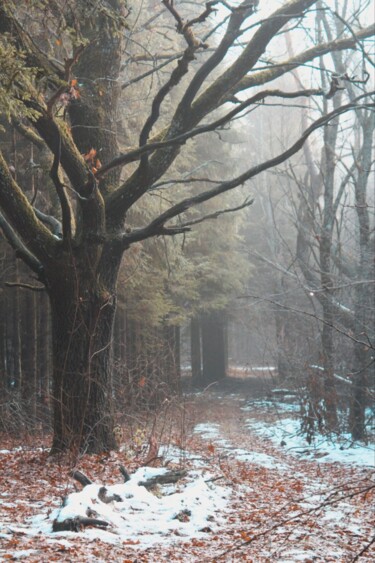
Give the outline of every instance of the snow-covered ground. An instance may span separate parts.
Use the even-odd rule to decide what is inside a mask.
[[[31,493],[23,495],[34,515],[22,519],[19,515],[23,502],[4,488],[0,493],[0,518],[0,539],[7,547],[0,556],[34,562],[49,559],[38,559],[45,548],[70,554],[79,544],[86,549],[100,541],[107,551],[105,558],[60,559],[64,561],[92,560],[99,562],[110,560],[130,560],[107,554],[117,549],[131,549],[140,561],[212,561],[214,555],[237,543],[240,547],[250,538],[255,544],[229,555],[225,561],[252,561],[259,563],[270,560],[285,563],[316,561],[349,561],[348,553],[357,553],[369,538],[369,501],[351,492],[368,485],[375,459],[374,450],[364,445],[352,445],[347,438],[338,443],[321,437],[309,445],[300,430],[300,422],[295,417],[298,406],[281,402],[254,401],[251,405],[244,406],[244,400],[234,395],[215,395],[209,412],[210,399],[202,398],[202,416],[196,423],[185,449],[172,443],[160,447],[158,451],[165,467],[140,467],[132,473],[129,482],[113,485],[98,482],[86,486],[79,492],[72,493],[71,480],[59,489],[66,500],[62,503],[55,491],[53,498],[47,493],[42,500],[34,501]],[[87,527],[78,532],[52,532],[53,521],[90,517],[107,522],[106,528]],[[175,484],[160,485],[150,491],[140,483],[154,476],[163,474],[172,466],[187,467],[187,475]],[[0,464],[7,466],[23,452],[17,449],[0,451]],[[42,457],[43,451],[37,448],[23,456],[32,463]],[[118,495],[110,503],[103,502],[98,495],[101,485],[106,487],[106,496]],[[20,477],[12,472],[8,484]],[[48,483],[40,477],[40,487]],[[366,555],[363,560],[370,561],[372,555]],[[176,552],[176,559],[169,556]]]
[[[375,468],[375,445],[366,445],[357,442],[353,443],[349,434],[343,434],[339,437],[325,437],[317,434],[312,440],[311,445],[307,442],[306,437],[301,430],[301,422],[295,418],[281,418],[276,422],[256,421],[248,418],[246,425],[250,431],[271,440],[276,446],[280,446],[287,452],[300,458],[317,460],[321,463],[330,463],[337,462]],[[267,454],[256,452],[250,452],[241,448],[235,448],[227,441],[220,438],[220,424],[197,424],[194,431],[207,440],[214,440],[221,448],[242,461],[247,461],[268,468],[273,468],[277,466],[279,470],[286,469],[284,465]],[[269,409],[282,413],[297,413],[300,409],[299,405],[277,401],[255,401],[249,406],[242,407],[241,411],[250,412],[256,407]]]
[[[375,452],[371,447],[351,444],[347,435],[339,442],[320,437],[309,446],[301,432],[299,420],[291,417],[299,410],[299,406],[281,402],[255,401],[251,404],[241,408],[246,417],[256,407],[258,415],[253,418],[245,418],[244,423],[250,437],[257,435],[262,439],[256,445],[262,444],[267,453],[244,448],[234,447],[228,439],[223,438],[226,422],[195,425],[195,432],[200,433],[203,439],[213,443],[220,448],[222,454],[227,454],[241,462],[259,467],[253,491],[256,492],[263,477],[274,489],[273,494],[275,509],[278,505],[279,492],[285,493],[286,479],[294,483],[289,492],[290,500],[281,511],[285,524],[277,527],[274,533],[270,533],[269,545],[260,552],[254,561],[276,561],[284,563],[293,563],[301,561],[351,561],[338,541],[338,537],[347,537],[349,543],[354,536],[365,541],[366,536],[371,539],[361,514],[353,509],[350,499],[351,491],[360,483],[360,479],[371,475],[371,470],[375,465]],[[340,467],[347,467],[348,483],[339,485],[331,476],[332,469],[320,469],[321,462],[335,464],[340,473]],[[263,419],[259,415],[259,409],[264,409],[271,414],[272,423],[266,415]],[[273,470],[273,475],[278,476],[274,482],[267,470]],[[348,476],[358,475],[352,483]],[[243,433],[243,445],[249,443]],[[302,460],[310,461],[309,465],[301,464]],[[261,504],[260,510],[270,510]],[[306,541],[310,534],[314,538],[310,541]],[[253,532],[249,531],[245,535],[251,537]]]
[[[275,445],[282,446],[289,453],[303,459],[317,459],[321,462],[335,462],[346,463],[375,468],[375,447],[374,443],[368,445],[352,441],[350,434],[344,433],[338,436],[323,436],[317,433],[309,444],[301,428],[301,423],[298,418],[294,418],[292,414],[297,414],[300,410],[300,406],[292,402],[257,400],[241,408],[244,413],[250,413],[255,409],[265,409],[280,415],[277,421],[269,422],[251,419],[247,419],[247,426],[251,432],[255,432],[264,437],[271,440]],[[365,416],[369,421],[372,414],[368,408]],[[285,418],[285,413],[290,413],[290,417]]]
[[[252,431],[271,440],[278,445],[282,444],[286,451],[301,458],[309,459],[314,458],[319,460],[319,463],[336,462],[353,464],[375,468],[375,451],[374,447],[352,442],[349,434],[341,436],[335,439],[318,435],[314,437],[311,444],[307,443],[306,438],[301,431],[301,426],[300,421],[292,418],[285,418],[280,420],[275,424],[268,424],[264,422],[254,422],[253,418],[247,421],[248,428]]]
[[[159,486],[152,493],[139,483],[158,475],[166,474],[166,469],[160,468],[142,467],[137,470],[126,483],[106,486],[106,496],[117,495],[117,499],[109,503],[103,502],[97,497],[102,484],[89,484],[79,492],[71,493],[64,502],[63,506],[50,511],[46,509],[21,526],[12,526],[11,534],[17,531],[31,536],[41,534],[48,537],[72,539],[78,536],[76,532],[52,532],[53,521],[62,522],[68,519],[91,517],[109,523],[105,529],[88,527],[78,535],[111,543],[131,542],[135,545],[148,546],[175,542],[205,535],[205,527],[216,531],[223,523],[223,516],[230,494],[230,489],[212,481],[212,475],[201,470],[190,471],[188,476],[174,485]],[[0,537],[6,539],[9,535],[9,526],[3,527],[0,523]]]
[[[267,468],[272,469],[276,467],[280,470],[285,470],[288,468],[272,456],[261,452],[251,451],[233,446],[229,441],[220,437],[220,425],[216,424],[207,424],[199,424],[195,426],[194,432],[200,434],[205,440],[215,440],[216,446],[220,448],[223,454],[228,454],[243,462],[247,462]]]

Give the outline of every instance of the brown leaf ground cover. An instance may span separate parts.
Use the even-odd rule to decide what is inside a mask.
[[[23,560],[31,563],[52,561],[97,562],[193,562],[204,561],[293,562],[374,561],[375,545],[367,547],[373,537],[374,473],[372,468],[339,463],[320,463],[319,459],[306,460],[291,456],[287,450],[251,431],[251,422],[267,421],[276,423],[282,414],[255,407],[250,411],[244,411],[245,396],[232,388],[224,389],[186,396],[182,405],[142,422],[140,418],[124,429],[124,443],[119,452],[86,457],[76,460],[69,458],[53,459],[48,456],[48,437],[30,439],[28,443],[18,444],[13,440],[2,439],[0,458],[0,561]],[[180,459],[173,457],[168,461],[168,448],[164,454],[164,458],[153,460],[154,464],[193,469],[198,458],[200,467],[207,468],[216,480],[231,489],[230,500],[222,515],[214,515],[213,520],[196,538],[172,537],[170,543],[144,547],[141,536],[131,537],[120,543],[113,544],[73,533],[58,536],[30,533],[30,519],[37,514],[49,515],[74,488],[70,473],[73,468],[78,468],[96,482],[111,484],[119,481],[118,465],[125,465],[131,473],[149,457],[150,445],[155,449],[155,442],[182,447]],[[225,517],[219,528],[215,524],[215,516]],[[200,424],[215,432],[196,431]],[[246,452],[254,456],[250,462]]]

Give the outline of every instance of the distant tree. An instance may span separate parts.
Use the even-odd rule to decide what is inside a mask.
[[[168,171],[189,139],[220,128],[245,111],[268,99],[285,99],[325,95],[321,88],[295,90],[257,89],[278,77],[330,51],[363,48],[362,41],[374,35],[374,26],[352,29],[324,43],[310,46],[307,32],[303,36],[307,48],[293,58],[281,61],[266,51],[274,45],[278,55],[277,39],[282,29],[303,34],[302,23],[317,2],[312,0],[291,0],[263,19],[257,18],[255,3],[245,1],[234,7],[226,3],[222,34],[218,46],[211,51],[198,35],[200,26],[220,4],[210,1],[198,16],[183,15],[177,4],[167,0],[162,2],[184,43],[182,50],[171,59],[168,73],[149,103],[148,116],[139,132],[138,147],[121,152],[118,147],[116,131],[121,99],[121,79],[128,12],[126,3],[121,0],[109,0],[106,4],[92,5],[82,0],[62,4],[41,0],[19,6],[9,0],[1,0],[0,5],[0,102],[3,113],[20,123],[24,134],[38,146],[48,147],[52,157],[50,174],[59,202],[62,216],[43,216],[26,196],[22,185],[15,180],[6,150],[0,158],[0,187],[1,227],[7,239],[48,293],[52,313],[54,433],[52,453],[68,449],[95,452],[116,447],[111,409],[110,373],[111,341],[116,302],[116,282],[123,254],[136,242],[159,236],[173,236],[190,231],[190,225],[182,217],[187,210],[242,185],[258,174],[284,161],[299,150],[308,136],[336,116],[351,109],[372,106],[367,96],[337,108],[312,124],[287,150],[267,161],[245,166],[241,174],[232,178],[229,169],[225,179],[195,194],[180,192],[170,198],[170,205],[144,225],[128,228],[127,217],[131,209]],[[167,113],[163,112],[166,98],[178,83],[184,89],[176,105],[169,105]],[[249,88],[257,88],[256,92],[239,98]],[[155,131],[161,115],[162,129]],[[234,109],[229,109],[227,103],[234,103]]]

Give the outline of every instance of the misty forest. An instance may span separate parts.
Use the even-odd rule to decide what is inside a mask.
[[[375,224],[374,156],[375,102],[374,3],[370,0],[212,0],[0,0],[0,560],[67,561],[161,562],[165,561],[334,562],[374,561],[373,511],[375,499]]]

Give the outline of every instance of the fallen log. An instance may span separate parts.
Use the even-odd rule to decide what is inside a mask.
[[[180,479],[187,475],[187,470],[177,470],[175,471],[170,471],[166,473],[152,477],[146,480],[137,482],[139,486],[144,486],[147,490],[157,485],[169,484],[176,483]]]
[[[64,521],[60,522],[55,519],[52,526],[53,532],[68,531],[80,532],[84,527],[91,526],[105,529],[110,525],[106,521],[93,518],[88,518],[82,517],[76,516],[78,517],[65,519]]]
[[[76,470],[71,472],[71,476],[76,480],[84,487],[93,483],[87,476],[80,471],[78,470]]]

